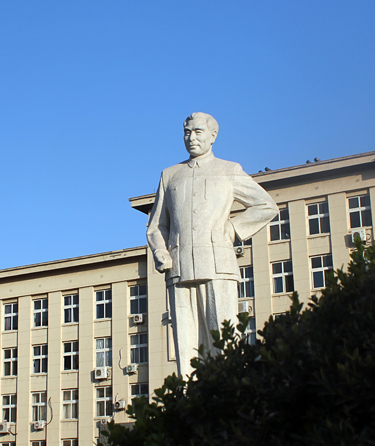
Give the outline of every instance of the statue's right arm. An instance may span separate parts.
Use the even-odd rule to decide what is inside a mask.
[[[147,237],[150,248],[152,250],[154,257],[156,270],[157,269],[160,273],[172,268],[172,259],[168,251],[169,229],[170,228],[169,215],[165,198],[165,190],[163,176],[162,174],[149,221],[147,232]]]

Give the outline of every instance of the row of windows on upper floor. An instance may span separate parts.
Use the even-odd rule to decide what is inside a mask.
[[[369,194],[348,197],[348,206],[349,224],[351,229],[372,226],[371,207]],[[307,218],[309,235],[313,235],[326,234],[330,233],[330,229],[329,208],[328,201],[321,201],[307,205]],[[291,237],[289,213],[288,206],[280,209],[279,213],[269,224],[269,241],[289,240]],[[251,245],[251,238],[243,243],[245,245]],[[238,238],[235,242],[235,246],[242,245]]]
[[[78,440],[79,439],[76,438],[72,439],[62,439],[61,442],[61,446],[78,446]],[[46,440],[33,440],[29,442],[30,446],[46,446]],[[12,442],[4,442],[0,443],[0,446],[16,446],[16,442],[10,441]]]
[[[291,260],[272,263],[272,270],[273,292],[275,294],[294,291],[294,286],[292,264]],[[326,284],[326,276],[328,271],[333,267],[331,254],[322,255],[311,257],[312,288],[317,289],[324,288]],[[139,285],[130,287],[130,314],[147,313],[147,292],[146,285]],[[254,297],[254,275],[252,266],[240,267],[241,277],[238,288],[238,298],[250,298]],[[112,316],[112,301],[111,290],[96,291],[97,319],[108,318]],[[75,323],[79,321],[79,299],[78,294],[64,296],[64,324]],[[39,299],[34,301],[34,327],[47,326],[48,322],[48,299]],[[18,328],[18,303],[4,304],[4,331],[15,330]]]
[[[130,314],[147,313],[147,285],[136,285],[129,287],[130,303]],[[112,293],[111,289],[96,291],[95,295],[96,303],[96,319],[98,320],[112,317]],[[71,294],[63,296],[63,323],[67,324],[79,322],[79,298],[78,294]],[[33,328],[44,327],[48,326],[48,298],[42,298],[33,300]],[[18,330],[18,302],[4,303],[4,331]]]
[[[114,411],[112,386],[95,387],[95,418],[112,417]],[[62,389],[62,409],[61,416],[62,420],[78,420],[78,405],[79,401],[78,388],[73,389]],[[42,421],[47,421],[47,392],[43,391],[31,392],[31,422]],[[17,423],[17,394],[6,394],[2,396],[2,421],[6,421],[10,423]],[[149,388],[148,383],[135,383],[130,385],[130,398],[133,405],[134,400],[143,396],[148,400],[149,392]]]
[[[143,364],[148,362],[148,343],[147,332],[143,332],[130,335],[130,363]],[[62,371],[78,371],[79,367],[79,340],[63,342],[62,363]],[[112,367],[112,337],[100,338],[95,339],[95,347],[96,367]],[[46,374],[48,370],[48,344],[32,345],[32,374]],[[8,377],[13,377],[17,376],[18,366],[18,347],[3,348],[3,376]]]
[[[291,259],[283,261],[275,262],[271,264],[272,284],[273,288],[272,292],[275,294],[294,292],[294,283],[292,261]],[[326,287],[326,283],[328,272],[333,269],[332,253],[310,257],[311,273],[311,286],[313,290],[318,290]],[[239,298],[254,298],[255,294],[254,279],[254,273],[253,266],[240,267],[241,279],[238,286],[238,294]]]

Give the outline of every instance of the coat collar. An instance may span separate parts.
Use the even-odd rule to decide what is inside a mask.
[[[215,158],[213,152],[212,154],[212,151],[204,155],[195,158],[191,158],[191,156],[187,162],[187,163],[190,168],[199,167],[205,166]]]

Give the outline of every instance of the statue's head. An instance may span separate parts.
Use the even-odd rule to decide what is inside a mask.
[[[211,115],[200,112],[192,113],[184,122],[184,140],[186,149],[191,157],[198,157],[212,151],[212,146],[216,139],[219,128],[217,121]]]

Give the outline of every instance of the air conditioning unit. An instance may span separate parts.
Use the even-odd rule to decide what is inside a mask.
[[[114,405],[115,409],[118,410],[122,410],[126,408],[126,401],[122,399],[117,401],[116,401]]]
[[[358,237],[360,237],[361,241],[366,241],[366,232],[364,228],[357,228],[350,231],[351,235],[351,240],[354,244],[355,239]]]
[[[6,421],[1,421],[0,424],[0,433],[8,433],[9,431],[9,423]]]
[[[108,368],[106,367],[96,367],[95,370],[95,379],[99,379],[97,380],[103,379],[107,379],[108,377]]]
[[[237,257],[243,257],[244,255],[244,247],[242,246],[236,246],[235,248],[234,246],[235,253]]]
[[[131,364],[130,364],[126,367],[126,371],[128,374],[132,374],[137,372],[138,368],[138,364],[134,363]]]
[[[239,308],[239,313],[242,313],[249,312],[249,302],[247,301],[243,302],[239,302],[238,306]]]
[[[136,314],[133,316],[133,320],[134,324],[143,324],[144,320],[144,315],[142,314]]]
[[[39,430],[44,429],[45,425],[45,421],[43,420],[39,421],[34,422],[34,428],[35,430]]]

